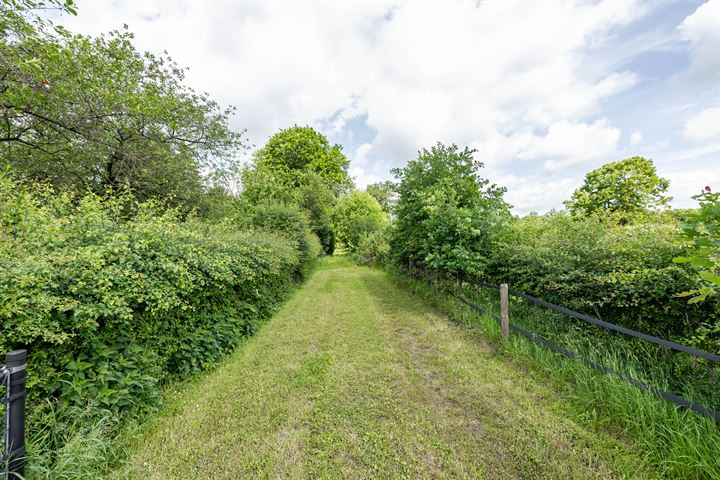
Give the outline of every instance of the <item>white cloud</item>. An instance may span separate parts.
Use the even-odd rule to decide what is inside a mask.
[[[365,165],[367,161],[367,156],[372,148],[372,144],[364,143],[359,146],[354,153],[351,159],[352,164],[361,167]]]
[[[720,188],[720,162],[716,164],[714,171],[710,166],[704,168],[682,169],[678,170],[664,171],[659,171],[659,173],[670,181],[669,195],[673,196],[673,206],[680,208],[688,208],[697,207],[697,202],[690,197],[701,193],[705,186],[710,186],[713,191],[718,191]]]
[[[606,120],[599,120],[592,124],[573,124],[566,121],[562,121],[552,125],[547,134],[521,153],[521,157],[528,158],[548,158],[544,165],[547,170],[554,171],[563,168],[606,158],[616,150],[617,143],[620,137],[620,129],[611,126]]]
[[[550,125],[545,135],[538,135],[528,131],[520,132],[505,136],[495,132],[472,145],[479,150],[479,156],[489,166],[497,168],[507,165],[510,161],[517,160],[529,163],[544,161],[544,166],[550,173],[563,168],[610,158],[616,150],[621,131],[606,120],[600,119],[591,124],[583,123],[573,123],[563,120]]]
[[[629,139],[631,145],[637,145],[641,143],[643,139],[643,135],[640,131],[636,131],[631,134]]]
[[[720,0],[711,0],[697,7],[695,12],[686,18],[678,28],[683,39],[689,42],[690,56],[691,61],[688,69],[681,77],[682,81],[693,86],[709,86],[717,91],[720,81]]]
[[[575,189],[580,185],[581,179],[566,177],[548,179],[547,177],[539,175],[520,176],[512,174],[499,176],[498,184],[507,188],[506,200],[512,205],[515,213],[523,215],[531,212],[544,213],[554,208],[558,209],[562,207],[562,202],[570,197]]]
[[[620,62],[598,61],[594,53],[611,51],[617,30],[633,22],[655,7],[631,1],[514,3],[508,2],[405,3],[377,2],[299,4],[288,2],[243,3],[221,2],[79,2],[79,16],[62,20],[71,30],[95,34],[129,24],[141,49],[157,52],[166,49],[182,65],[189,67],[188,82],[219,101],[238,107],[233,126],[247,129],[251,142],[260,146],[272,132],[296,123],[313,125],[328,135],[354,135],[362,144],[349,154],[358,186],[389,177],[388,169],[414,158],[418,149],[443,141],[478,147],[480,157],[499,175],[507,175],[515,161],[544,163],[546,170],[535,177],[511,177],[515,202],[540,211],[552,196],[537,193],[552,181],[564,198],[571,178],[555,179],[553,171],[575,165],[605,160],[616,151],[621,130],[603,118],[603,103],[609,98],[638,84],[642,79]],[[366,118],[367,131],[376,134],[372,139],[347,132],[349,120]],[[687,39],[693,45],[701,43],[699,31],[688,18]],[[529,199],[539,202],[536,208],[529,207]]]
[[[373,173],[367,172],[364,168],[360,167],[352,167],[349,172],[354,181],[356,187],[360,189],[366,188],[368,184],[379,182],[381,178],[377,175]]]
[[[713,140],[720,144],[720,107],[706,109],[689,118],[686,122],[684,128],[684,136],[694,141]]]
[[[324,130],[332,132],[342,129],[348,119],[367,112],[369,126],[379,132],[374,143],[375,152],[402,164],[420,148],[439,140],[470,143],[496,129],[521,124],[544,127],[557,121],[596,111],[600,100],[634,84],[637,78],[630,72],[584,73],[582,48],[602,43],[612,29],[635,19],[640,11],[633,2],[527,4],[520,9],[502,2],[439,4],[401,3],[393,7],[390,21],[385,20],[392,3],[315,4],[312,8],[294,3],[230,4],[142,2],[88,3],[80,1],[79,15],[65,22],[74,30],[97,33],[129,23],[141,48],[156,51],[167,49],[181,64],[189,66],[188,81],[223,101],[238,106],[236,125],[248,129],[252,139],[260,143],[275,130],[296,123],[316,124],[336,114],[336,120]]]

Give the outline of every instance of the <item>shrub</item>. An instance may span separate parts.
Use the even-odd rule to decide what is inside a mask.
[[[686,246],[679,239],[677,227],[671,224],[642,224],[621,226],[587,218],[572,218],[564,213],[553,213],[542,216],[534,215],[515,220],[497,241],[489,253],[489,265],[485,272],[489,280],[506,282],[516,289],[603,319],[662,337],[688,337],[707,319],[717,319],[717,313],[707,305],[688,305],[686,299],[676,297],[677,293],[691,289],[698,281],[690,268],[673,263],[672,259],[683,253]]]
[[[297,273],[302,275],[305,270],[305,266],[312,260],[318,256],[322,249],[317,247],[319,240],[317,236],[310,231],[307,215],[300,207],[293,205],[271,204],[262,204],[255,207],[252,219],[252,225],[261,229],[285,236],[292,241],[295,247],[300,252],[300,259],[298,266]]]
[[[502,199],[505,189],[497,187],[478,175],[478,170],[483,164],[473,159],[475,151],[467,147],[461,150],[456,145],[446,146],[439,143],[428,150],[422,150],[417,159],[409,162],[404,168],[392,170],[399,182],[398,188],[399,198],[393,210],[397,218],[391,242],[394,259],[399,265],[407,265],[408,261],[422,261],[432,269],[448,272],[463,272],[474,274],[482,270],[492,240],[509,215],[509,207]]]
[[[383,211],[376,199],[366,192],[355,190],[339,200],[333,211],[332,217],[333,227],[337,239],[353,253],[356,249],[362,237],[370,234],[382,228],[388,221],[387,216]]]
[[[0,350],[28,348],[30,435],[37,435],[59,426],[72,412],[89,407],[122,413],[155,403],[161,384],[171,377],[184,376],[203,369],[234,348],[242,338],[253,333],[288,290],[293,279],[319,252],[319,241],[303,227],[302,216],[276,210],[256,212],[255,221],[282,230],[289,238],[267,231],[240,231],[226,223],[210,225],[191,218],[182,222],[175,210],[162,210],[153,203],[139,203],[129,195],[102,198],[91,194],[80,197],[57,193],[48,188],[29,188],[0,176],[0,296]],[[51,451],[60,446],[46,445]]]
[[[357,246],[354,256],[357,263],[363,264],[386,265],[390,259],[390,248],[389,241],[390,235],[389,228],[385,227],[363,236]]]

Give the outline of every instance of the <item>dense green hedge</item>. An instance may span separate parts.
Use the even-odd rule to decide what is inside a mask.
[[[581,312],[597,316],[605,320],[666,338],[681,338],[707,349],[720,350],[720,346],[714,338],[692,338],[703,324],[718,324],[719,318],[712,302],[692,305],[676,294],[697,287],[699,279],[693,269],[673,262],[672,258],[685,254],[686,247],[673,221],[622,226],[605,223],[600,220],[575,218],[561,212],[539,216],[533,215],[514,220],[488,253],[489,264],[484,277],[495,282],[506,282],[514,288]]]
[[[0,350],[28,348],[31,429],[45,428],[50,414],[56,420],[72,407],[97,407],[119,413],[154,401],[164,380],[201,370],[235,347],[242,338],[254,332],[262,318],[268,314],[319,252],[318,240],[297,223],[288,238],[272,232],[273,224],[264,229],[240,231],[230,224],[211,225],[192,219],[180,219],[175,212],[160,209],[157,205],[136,203],[131,196],[102,198],[92,195],[74,197],[39,188],[27,188],[0,176]],[[292,229],[292,213],[283,228]]]

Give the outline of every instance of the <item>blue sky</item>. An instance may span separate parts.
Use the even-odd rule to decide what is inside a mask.
[[[439,141],[475,147],[485,176],[508,189],[507,197],[517,214],[560,208],[587,172],[607,162],[637,155],[653,158],[660,174],[670,179],[674,206],[693,206],[690,197],[706,185],[720,189],[720,0],[677,2],[532,2],[528,1],[428,2],[269,2],[195,1],[191,2],[139,1],[110,2],[79,0],[78,16],[59,20],[75,32],[95,35],[127,24],[135,34],[139,48],[156,52],[166,50],[188,70],[188,83],[239,109],[232,126],[248,130],[248,143],[262,145],[273,132],[296,123],[314,126],[345,147],[358,186],[391,178],[390,170],[415,157],[418,150]]]

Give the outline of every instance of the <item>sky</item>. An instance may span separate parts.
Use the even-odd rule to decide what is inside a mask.
[[[606,163],[637,155],[653,159],[659,174],[669,179],[673,207],[695,206],[691,197],[707,185],[720,190],[720,0],[672,2],[598,1],[358,2],[120,1],[78,0],[78,16],[63,15],[59,22],[75,33],[97,35],[127,25],[135,35],[138,49],[159,53],[165,50],[187,70],[187,83],[223,104],[238,107],[230,126],[247,130],[247,144],[262,146],[273,133],[296,124],[313,126],[341,146],[351,162],[350,172],[358,187],[393,178],[390,170],[416,158],[419,150],[440,142],[477,148],[476,158],[485,164],[480,175],[507,189],[506,198],[517,215],[559,209],[581,183],[586,173]]]

